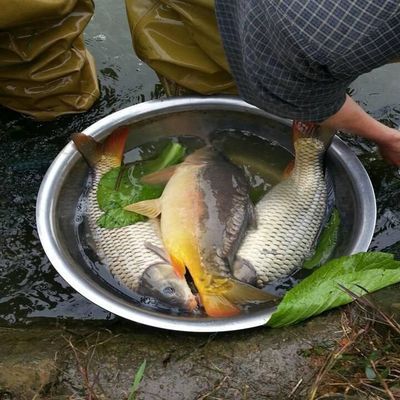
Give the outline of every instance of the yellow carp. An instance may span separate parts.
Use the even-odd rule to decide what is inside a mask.
[[[250,200],[248,186],[243,172],[209,147],[205,147],[196,151],[185,159],[180,165],[168,168],[163,171],[149,175],[143,179],[147,183],[158,183],[168,181],[161,198],[139,202],[124,208],[155,219],[161,212],[161,233],[165,248],[177,273],[183,276],[187,267],[199,293],[203,305],[207,314],[214,317],[226,317],[240,313],[240,304],[257,303],[271,301],[274,297],[265,292],[233,279],[230,270],[231,263],[249,224],[253,219],[253,206]]]

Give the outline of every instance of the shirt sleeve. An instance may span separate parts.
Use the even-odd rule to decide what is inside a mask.
[[[278,116],[306,121],[321,122],[337,112],[345,102],[347,86],[358,76],[390,61],[396,54],[400,55],[400,1],[396,0],[217,0],[219,23],[228,60],[240,94],[246,101]]]

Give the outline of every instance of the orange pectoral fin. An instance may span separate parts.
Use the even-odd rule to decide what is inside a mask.
[[[185,263],[181,260],[171,255],[170,256],[171,263],[174,268],[175,271],[180,278],[183,278],[185,274],[186,270]]]

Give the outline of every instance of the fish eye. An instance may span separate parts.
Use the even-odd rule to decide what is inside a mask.
[[[174,294],[175,294],[175,290],[174,288],[169,286],[170,287],[165,287],[163,290],[163,294],[168,295],[166,296],[170,296]]]

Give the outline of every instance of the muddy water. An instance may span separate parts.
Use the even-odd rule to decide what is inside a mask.
[[[40,123],[5,109],[0,110],[0,324],[29,323],[39,318],[112,319],[116,317],[89,302],[69,287],[51,266],[42,249],[37,233],[35,222],[35,208],[36,196],[42,179],[50,163],[68,141],[71,132],[81,130],[106,115],[121,108],[160,96],[161,92],[155,74],[133,55],[123,2],[109,2],[105,0],[97,0],[96,5],[96,14],[85,33],[86,45],[96,59],[98,75],[101,87],[101,98],[90,111],[84,114],[64,117],[52,122]],[[400,256],[400,179],[396,171],[381,161],[372,144],[364,140],[342,136],[361,159],[372,179],[378,201],[378,218],[376,232],[371,246],[372,250],[385,250]],[[392,64],[361,77],[350,88],[353,97],[375,117],[395,127],[400,127],[399,75],[400,65]]]

